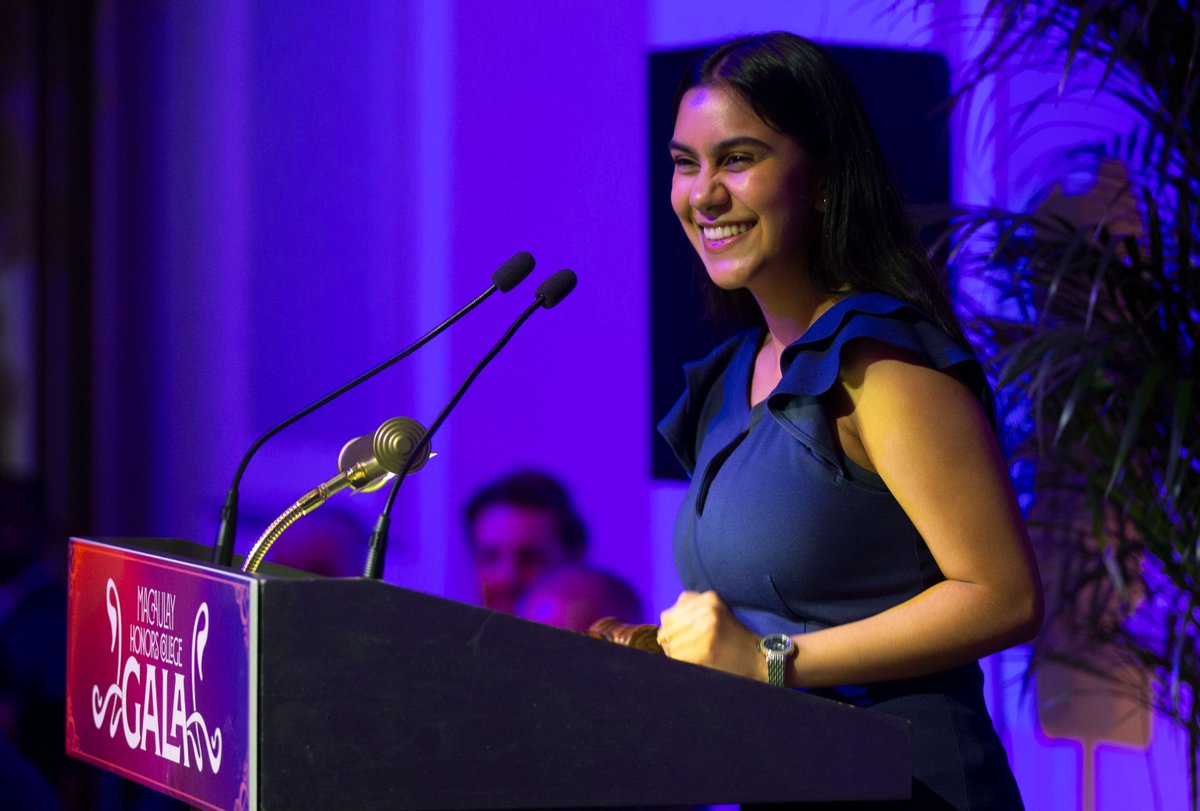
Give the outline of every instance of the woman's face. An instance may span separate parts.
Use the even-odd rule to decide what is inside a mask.
[[[723,289],[747,288],[758,297],[794,287],[798,274],[803,272],[809,246],[818,227],[815,200],[819,183],[818,171],[798,142],[766,125],[738,93],[719,87],[698,86],[686,92],[681,101],[670,148],[674,164],[671,199],[675,213],[713,282]]]

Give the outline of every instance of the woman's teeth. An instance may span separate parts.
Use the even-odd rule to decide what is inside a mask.
[[[752,225],[743,223],[741,224],[710,227],[702,227],[703,236],[707,239],[712,240],[719,240],[731,238],[733,236],[746,232]]]

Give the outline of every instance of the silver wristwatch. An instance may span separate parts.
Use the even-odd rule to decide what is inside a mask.
[[[758,647],[759,652],[764,656],[767,666],[768,684],[781,687],[785,686],[788,660],[795,651],[795,645],[791,637],[785,634],[771,634],[761,638]]]

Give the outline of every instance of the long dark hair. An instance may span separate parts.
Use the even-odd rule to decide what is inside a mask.
[[[721,87],[736,91],[768,126],[796,140],[810,157],[824,166],[826,203],[819,236],[808,259],[813,282],[830,295],[845,290],[883,292],[910,303],[931,316],[953,339],[970,348],[954,313],[940,275],[928,259],[852,81],[838,63],[820,46],[788,32],[774,32],[735,39],[708,52],[683,78],[674,97],[673,114],[676,118],[683,95],[696,86]],[[748,290],[724,291],[704,278],[711,305],[724,318],[762,325],[762,315]]]

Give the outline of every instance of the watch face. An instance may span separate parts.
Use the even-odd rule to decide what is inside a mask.
[[[790,653],[794,646],[792,639],[788,635],[782,634],[772,634],[762,638],[760,645],[761,649],[765,652]]]

